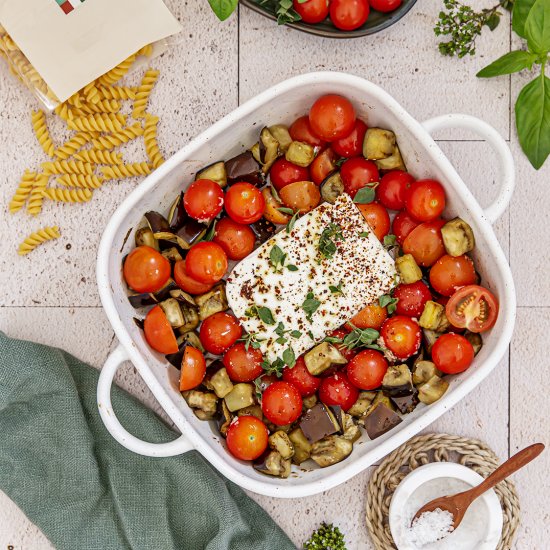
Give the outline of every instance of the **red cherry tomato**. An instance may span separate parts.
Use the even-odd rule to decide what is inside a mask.
[[[380,386],[388,368],[388,362],[381,352],[370,349],[359,351],[348,364],[346,368],[346,372],[350,382],[360,389],[365,390],[373,390]]]
[[[342,30],[354,30],[362,26],[367,20],[369,16],[370,10],[369,4],[367,0],[332,0],[330,4],[330,18],[335,26]]]
[[[218,221],[216,225],[214,238],[213,241],[222,247],[229,259],[237,261],[242,259],[249,255],[254,248],[256,238],[253,231],[249,226],[237,223],[227,216]]]
[[[412,255],[418,265],[425,267],[430,267],[440,258],[445,254],[445,249],[441,233],[441,227],[445,224],[444,220],[439,219],[423,223],[412,230],[406,238],[402,246],[404,253]]]
[[[190,390],[198,386],[203,380],[206,373],[206,362],[204,356],[201,351],[188,345],[185,349],[181,367],[180,382],[180,391],[185,391]]]
[[[341,167],[340,173],[344,187],[345,192],[349,194],[353,198],[356,194],[358,190],[370,183],[379,182],[379,172],[374,162],[365,159],[361,157],[354,157],[344,162]]]
[[[339,406],[344,410],[348,410],[357,401],[359,394],[359,390],[350,382],[345,374],[340,371],[330,376],[322,379],[319,389],[319,398],[325,405],[332,406]]]
[[[262,374],[263,370],[262,366],[263,358],[261,351],[250,346],[247,351],[245,342],[237,342],[225,352],[223,359],[223,363],[231,380],[237,382],[250,382]]]
[[[306,181],[310,179],[308,168],[296,165],[282,157],[275,161],[271,168],[269,173],[271,182],[278,192],[286,185],[299,181]]]
[[[309,120],[312,131],[322,139],[328,141],[334,141],[343,138],[350,134],[354,127],[355,121],[355,111],[350,101],[342,96],[334,94],[328,94],[317,99],[311,108],[309,114]],[[331,15],[332,13],[332,2],[331,4]]]
[[[164,312],[161,307],[157,305],[149,311],[144,321],[144,334],[148,343],[152,348],[160,353],[167,354],[177,353],[178,349],[178,344],[173,330]]]
[[[124,278],[129,287],[133,290],[140,293],[151,292],[155,292],[164,286],[170,277],[171,269],[169,261],[157,251],[151,247],[143,245],[136,248],[129,253],[124,262],[123,269]]]
[[[185,266],[185,260],[180,260],[175,263],[174,268],[174,279],[176,283],[181,289],[190,294],[198,295],[203,294],[211,290],[213,284],[204,283],[197,281],[188,275]]]
[[[251,415],[244,415],[234,419],[229,426],[227,431],[226,438],[227,446],[232,455],[241,460],[254,460],[262,455],[268,446],[268,430],[264,423],[256,417]]]
[[[427,180],[419,180],[411,184],[406,191],[405,200],[405,205],[407,210],[413,218],[421,222],[425,222],[433,220],[439,217],[443,211],[446,203],[445,192],[441,184],[435,180],[425,179]]]
[[[463,287],[453,294],[446,306],[446,315],[453,326],[461,328],[466,328],[472,332],[478,333],[486,331],[493,327],[496,322],[498,316],[499,306],[497,298],[487,289],[478,285],[469,285]]]
[[[357,205],[364,217],[376,236],[381,241],[383,241],[384,237],[389,234],[391,224],[389,215],[385,207],[375,201],[367,204],[357,204]]]
[[[226,211],[230,218],[239,223],[244,224],[250,224],[256,222],[262,217],[265,207],[265,201],[259,189],[247,182],[241,182],[233,184],[226,193],[225,206]]]
[[[332,142],[331,146],[334,151],[335,152],[342,157],[349,158],[361,155],[362,153],[364,137],[367,130],[367,126],[361,119],[356,119],[354,127],[350,134],[336,141]]]
[[[350,349],[342,344],[336,343],[334,344],[345,358],[349,362],[351,358],[355,356],[357,352],[353,349]],[[339,328],[329,333],[329,336],[343,340],[349,332],[349,331],[344,328]],[[333,369],[333,372],[330,372],[332,368],[329,368],[321,374],[322,378],[325,373],[332,374],[338,370],[338,368]]]
[[[432,295],[427,285],[423,281],[419,281],[409,284],[401,284],[396,287],[393,293],[393,297],[397,299],[396,311],[397,315],[402,315],[410,317],[415,317],[419,318],[422,314],[426,302],[433,299]]]
[[[281,199],[285,205],[294,211],[298,210],[303,213],[307,213],[318,205],[321,199],[319,188],[312,181],[302,181],[290,184],[281,189],[280,196]]]
[[[224,194],[219,184],[211,180],[205,179],[199,179],[192,183],[184,194],[184,207],[189,216],[200,221],[207,222],[211,220],[219,214],[223,208],[224,198]]]
[[[293,0],[293,8],[301,17],[304,22],[311,24],[319,23],[327,17],[329,12],[328,1],[326,0],[307,0],[301,3],[297,0]]]
[[[404,210],[396,215],[393,221],[392,226],[392,233],[396,235],[396,239],[399,245],[403,246],[404,241],[411,232],[414,229],[420,224],[415,220]]]
[[[307,115],[299,118],[290,126],[289,131],[291,138],[295,141],[299,141],[307,143],[315,147],[322,147],[325,143],[319,136],[314,133],[310,125],[309,118]]]
[[[420,346],[421,340],[421,331],[417,322],[410,318],[405,316],[397,315],[386,320],[383,325],[380,333],[383,339],[385,345],[399,360],[404,360],[417,352]]]
[[[229,349],[242,335],[242,328],[235,316],[224,312],[218,312],[204,319],[201,325],[200,330],[200,339],[206,351],[216,355],[220,355]]]
[[[368,305],[364,308],[351,319],[351,324],[360,329],[373,328],[371,329],[379,330],[387,317],[387,311],[386,307],[382,307],[377,303],[373,303]],[[354,327],[348,327],[352,329]]]
[[[185,259],[185,268],[186,272],[191,278],[196,280],[201,283],[212,284],[217,282],[222,279],[227,270],[228,263],[226,254],[221,246],[213,242],[203,241],[192,246]]]
[[[394,210],[402,210],[405,205],[405,198],[407,189],[415,180],[410,174],[401,170],[392,170],[384,175],[381,179],[379,185],[376,189],[376,196],[379,202],[387,208]]]
[[[302,398],[299,391],[295,385],[286,381],[278,381],[269,385],[262,395],[262,412],[269,421],[276,425],[285,425],[290,424],[297,420],[300,416],[302,411]]]
[[[453,333],[446,333],[439,337],[434,344],[431,352],[432,360],[439,370],[447,374],[456,374],[464,371],[472,364],[474,357],[474,350],[472,345],[464,336]]]
[[[283,375],[282,377],[284,381],[294,384],[302,396],[305,397],[314,394],[317,390],[320,383],[320,379],[310,374],[305,364],[303,357],[299,357],[296,362],[295,366],[291,368],[287,366],[283,371]]]
[[[320,185],[329,174],[333,172],[336,168],[335,162],[336,158],[334,151],[330,148],[327,148],[317,155],[310,166],[311,179],[315,184]]]
[[[476,281],[476,274],[473,262],[468,256],[464,255],[455,257],[448,255],[444,255],[434,264],[430,270],[429,277],[431,285],[435,291],[445,296],[450,296],[459,288],[468,285],[473,285]]]
[[[385,13],[393,11],[397,9],[401,4],[403,0],[369,0],[370,5],[372,9]]]

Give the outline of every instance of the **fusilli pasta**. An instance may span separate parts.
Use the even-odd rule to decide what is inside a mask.
[[[26,238],[24,240],[20,245],[18,251],[18,255],[26,255],[43,243],[52,240],[60,238],[60,232],[58,226],[53,226],[51,227],[45,227],[33,233]]]
[[[159,119],[158,117],[146,114],[144,132],[144,140],[146,152],[154,168],[156,168],[162,164],[164,160],[158,146],[157,137],[157,127]]]
[[[90,131],[109,132],[119,132],[122,130],[125,123],[125,118],[123,115],[103,114],[97,114],[84,117],[78,117],[67,121],[68,127],[74,130],[90,132]]]
[[[98,89],[100,94],[104,99],[117,100],[134,100],[136,94],[135,89],[130,87],[116,86],[100,86]]]
[[[148,44],[140,49],[137,53],[137,55],[142,55],[148,57],[150,57],[152,55],[153,51],[153,44]]]
[[[102,186],[104,179],[99,177],[95,175],[71,174],[67,174],[57,178],[57,182],[62,185],[67,187],[71,187],[91,189],[96,189]]]
[[[83,88],[82,94],[85,98],[86,102],[94,104],[100,100],[100,95],[94,81]]]
[[[108,72],[103,75],[98,79],[98,83],[104,85],[110,85],[115,83],[127,74],[135,60],[137,55],[133,54],[117,66]]]
[[[48,176],[42,174],[37,176],[37,178],[33,185],[27,205],[27,212],[32,215],[35,216],[40,213],[42,208],[43,198],[42,192],[46,187],[48,183]]]
[[[51,200],[63,202],[78,203],[87,202],[92,199],[93,194],[91,190],[87,189],[72,189],[50,188],[42,190],[42,196]]]
[[[54,151],[54,155],[58,158],[62,160],[66,160],[73,155],[79,150],[87,143],[91,140],[94,134],[89,133],[85,132],[80,132],[76,134],[61,146]]]
[[[123,164],[122,158],[120,154],[109,151],[103,150],[92,149],[90,150],[85,150],[75,155],[75,159],[76,159],[90,163],[103,164]]]
[[[138,137],[144,134],[144,128],[138,123],[137,123],[129,127],[124,128],[119,132],[113,133],[109,135],[104,135],[92,140],[92,144],[94,148],[99,149],[110,150]]]
[[[147,70],[138,89],[134,103],[134,108],[132,114],[134,119],[144,118],[150,94],[159,76],[159,71],[153,70]]]
[[[151,172],[151,168],[148,163],[144,162],[136,163],[121,165],[106,166],[101,168],[102,175],[107,179],[121,179],[134,176],[147,175]]]
[[[12,213],[19,211],[25,204],[31,193],[37,177],[36,173],[26,170],[22,178],[16,191],[9,204],[9,211]]]
[[[56,107],[54,110],[55,114],[56,114],[65,121],[67,121],[74,118],[74,113],[70,106],[69,106],[68,102],[64,102]]]
[[[45,153],[50,157],[54,156],[55,147],[46,124],[46,117],[44,112],[40,110],[41,111],[32,112],[31,119],[32,117],[32,125],[38,141]]]
[[[70,160],[59,160],[61,161],[47,162],[43,163],[42,166],[45,174],[92,174],[94,170],[94,166],[93,164],[80,161]]]

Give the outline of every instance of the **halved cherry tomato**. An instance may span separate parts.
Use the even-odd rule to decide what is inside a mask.
[[[278,381],[269,385],[262,395],[262,412],[269,421],[276,425],[284,425],[291,424],[299,418],[302,412],[302,398],[299,391],[295,385],[286,381]]]
[[[211,180],[205,179],[199,179],[192,183],[184,194],[184,207],[189,216],[200,221],[208,222],[217,216],[222,211],[224,200],[224,194],[219,184]]]
[[[194,279],[188,275],[185,266],[185,260],[180,260],[175,263],[174,268],[174,279],[176,283],[181,289],[190,294],[198,295],[203,294],[211,290],[213,284],[202,283]]]
[[[496,322],[498,316],[499,306],[497,298],[487,289],[478,285],[469,285],[463,287],[453,294],[446,306],[446,314],[452,325],[461,328],[466,328],[472,332],[480,333],[488,330],[493,327]]]
[[[474,350],[472,345],[464,336],[453,333],[446,333],[439,337],[434,344],[431,352],[432,360],[439,370],[447,374],[456,374],[464,371],[472,364],[474,357]]]
[[[124,262],[123,269],[124,278],[129,287],[133,290],[140,293],[151,292],[155,292],[164,286],[170,277],[171,269],[169,261],[157,251],[151,247],[143,245],[137,247],[129,253]]]
[[[367,126],[361,119],[356,119],[354,127],[350,134],[336,141],[332,142],[331,147],[336,153],[342,157],[349,158],[362,155],[364,137],[367,130]]]
[[[356,194],[358,190],[370,183],[374,183],[379,181],[379,171],[374,162],[367,160],[362,157],[354,157],[344,162],[341,167],[340,173],[344,187],[345,192],[349,194],[353,198]]]
[[[309,117],[306,115],[299,118],[290,126],[289,131],[291,138],[295,141],[299,141],[307,143],[315,147],[322,147],[325,143],[319,136],[314,133],[310,125]]]
[[[260,350],[254,348],[250,345],[247,350],[244,342],[237,342],[225,352],[223,359],[223,363],[231,380],[237,382],[251,382],[263,372],[262,364],[263,360],[263,356]]]
[[[297,359],[295,366],[291,368],[287,366],[283,371],[283,375],[282,377],[284,381],[294,384],[302,396],[305,397],[314,394],[317,390],[320,384],[321,380],[310,373],[307,368],[303,357],[302,356]]]
[[[299,0],[293,0],[293,8],[301,17],[304,22],[311,24],[319,23],[327,17],[329,12],[328,1],[326,0],[307,0],[304,2],[299,2]]]
[[[429,275],[430,283],[435,291],[445,296],[450,296],[459,288],[468,285],[474,284],[476,280],[476,274],[473,261],[465,255],[455,257],[448,255],[444,255],[431,267]]]
[[[286,224],[290,221],[291,217],[280,210],[284,205],[274,197],[271,187],[265,187],[262,192],[265,202],[264,218],[271,222],[279,225]]]
[[[319,398],[325,405],[332,406],[339,406],[346,411],[357,401],[359,394],[359,390],[351,383],[343,372],[338,372],[330,376],[322,379],[319,389]]]
[[[309,120],[312,131],[322,139],[331,142],[348,136],[354,128],[356,117],[354,107],[348,99],[342,96],[334,94],[327,94],[316,100],[312,106],[309,113]],[[332,18],[332,3],[330,9]]]
[[[440,258],[445,254],[445,249],[441,233],[441,227],[445,224],[444,220],[438,219],[430,222],[422,223],[411,231],[404,241],[402,247],[404,252],[413,256],[417,264],[424,267],[430,267]]]
[[[251,415],[243,415],[234,419],[228,427],[226,438],[227,446],[232,455],[241,460],[254,460],[262,455],[268,445],[268,430],[264,423],[256,417]]]
[[[383,325],[380,332],[385,345],[398,359],[403,360],[407,359],[418,351],[421,341],[421,331],[417,322],[406,316],[397,315],[386,320]]]
[[[405,240],[412,230],[416,228],[420,224],[410,216],[409,213],[404,210],[396,215],[393,221],[392,226],[392,233],[396,235],[396,239],[399,245],[402,246]]]
[[[290,184],[281,189],[280,194],[281,199],[285,205],[295,211],[299,211],[302,213],[306,213],[312,210],[319,204],[321,197],[318,187],[312,181],[303,181]]]
[[[388,362],[385,358],[382,353],[371,349],[366,349],[356,354],[348,364],[346,368],[347,375],[350,381],[358,388],[364,390],[373,390],[380,386],[388,368]]]
[[[445,192],[442,185],[438,181],[429,179],[415,181],[410,185],[406,192],[405,199],[405,205],[407,210],[413,218],[421,222],[425,222],[433,220],[439,217],[443,211],[446,203]]]
[[[397,9],[401,4],[403,0],[369,0],[370,6],[375,10],[385,13],[393,11]]]
[[[387,318],[387,311],[386,307],[381,307],[377,302],[368,305],[353,317],[350,322],[356,327],[362,329],[371,328],[377,330],[379,330],[384,322]]]
[[[397,299],[396,312],[399,315],[404,315],[410,317],[415,317],[419,318],[422,314],[425,305],[427,301],[432,300],[432,295],[427,285],[423,281],[419,281],[409,284],[401,284],[396,287],[393,293],[393,297]]]
[[[415,181],[411,174],[401,170],[392,170],[384,175],[381,179],[379,185],[376,189],[376,196],[380,203],[389,209],[396,210],[404,209],[406,192],[409,186]]]
[[[277,191],[280,191],[284,186],[297,181],[304,181],[310,179],[308,168],[296,165],[282,157],[274,162],[269,172],[271,182]]]
[[[254,248],[256,238],[252,230],[249,226],[235,222],[230,217],[225,217],[218,221],[216,225],[213,241],[221,246],[230,260],[240,260],[249,255]]]
[[[364,217],[376,236],[382,242],[384,238],[389,232],[391,223],[389,215],[385,207],[375,201],[367,204],[357,204],[357,205]]]
[[[202,283],[210,284],[218,282],[225,274],[227,270],[228,264],[226,253],[220,245],[209,241],[203,241],[192,246],[185,259],[185,269],[187,274],[192,278]]]
[[[184,354],[181,366],[180,383],[180,391],[185,391],[190,390],[198,386],[203,380],[206,373],[206,362],[204,356],[201,351],[191,346],[187,346],[184,351]]]
[[[149,345],[155,350],[161,353],[166,354],[176,353],[178,350],[178,344],[173,330],[164,312],[158,304],[150,310],[144,320],[144,335]]]
[[[265,200],[258,188],[247,182],[239,182],[232,185],[226,193],[225,202],[225,209],[230,218],[239,223],[246,224],[250,224],[256,222],[262,217],[265,207]]]
[[[200,339],[206,351],[216,355],[220,355],[230,348],[242,335],[242,328],[235,316],[225,312],[218,312],[204,319],[201,325],[200,330]]]
[[[311,178],[315,184],[320,185],[328,175],[336,169],[335,160],[336,160],[336,156],[333,150],[329,147],[317,155],[311,164],[310,167]],[[306,177],[301,179],[307,179]]]
[[[342,30],[353,30],[362,26],[368,19],[370,11],[368,0],[332,0],[330,4],[330,18],[335,26]]]
[[[340,343],[336,343],[334,344],[347,361],[351,361],[349,360],[356,355],[356,351],[347,347]],[[337,338],[343,340],[350,331],[346,330],[347,327],[336,329],[329,334],[330,337]],[[330,371],[332,369],[327,369],[321,376]],[[338,369],[334,369],[335,372]]]

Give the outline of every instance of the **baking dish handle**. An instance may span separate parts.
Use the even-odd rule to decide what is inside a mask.
[[[452,128],[460,128],[472,131],[484,138],[491,146],[499,158],[499,163],[501,167],[501,180],[500,189],[497,197],[491,205],[484,209],[485,215],[491,224],[496,222],[506,209],[512,197],[515,184],[515,170],[513,158],[510,150],[506,142],[498,132],[489,124],[473,116],[461,114],[448,114],[429,119],[422,123],[425,129],[431,134],[441,129]]]
[[[124,361],[129,360],[129,356],[123,346],[119,345],[109,356],[100,373],[97,390],[97,397],[99,413],[108,431],[121,445],[134,452],[141,455],[155,457],[166,457],[178,455],[193,449],[193,447],[186,437],[182,435],[178,438],[167,443],[152,443],[141,440],[130,434],[120,423],[113,410],[111,400],[111,388],[116,371]]]

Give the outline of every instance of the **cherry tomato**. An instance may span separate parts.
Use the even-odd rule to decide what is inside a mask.
[[[358,190],[370,183],[374,183],[379,181],[379,172],[374,162],[367,160],[362,157],[354,157],[344,162],[341,167],[340,173],[344,187],[345,192],[349,194],[353,198],[356,194]]]
[[[354,349],[350,349],[342,344],[337,343],[334,344],[347,361],[350,361],[351,358],[355,356],[356,352]],[[343,340],[349,332],[344,328],[338,328],[331,332],[329,336]],[[320,375],[327,373],[332,369],[328,369]],[[331,374],[337,371],[339,369],[335,369]]]
[[[211,284],[215,283],[222,279],[227,270],[228,264],[226,253],[220,245],[213,242],[203,241],[192,246],[185,259],[185,269],[187,274],[192,278],[202,283]]]
[[[268,430],[264,423],[256,417],[251,415],[244,415],[234,419],[229,426],[227,431],[226,438],[227,446],[232,455],[241,460],[254,460],[262,455],[268,446]]]
[[[280,191],[284,186],[297,181],[305,181],[310,179],[308,168],[296,165],[282,157],[274,161],[269,173],[271,182],[277,191]]]
[[[201,325],[200,330],[200,339],[206,351],[216,355],[220,355],[229,349],[242,335],[242,328],[235,316],[224,312],[217,312],[204,320]]]
[[[377,303],[373,303],[368,305],[364,308],[351,319],[351,323],[356,327],[362,329],[371,328],[377,330],[379,330],[387,317],[387,311],[386,307],[382,307]]]
[[[311,181],[303,181],[290,184],[281,189],[280,193],[280,197],[285,205],[295,211],[299,210],[302,213],[306,213],[312,210],[319,204],[321,197],[318,187]]]
[[[329,174],[333,172],[336,168],[335,162],[336,158],[334,151],[330,148],[327,148],[317,155],[310,166],[311,179],[315,184],[320,185]]]
[[[350,134],[338,140],[334,141],[331,145],[332,149],[339,155],[342,157],[349,158],[362,155],[364,137],[367,130],[367,126],[361,119],[356,119],[354,127]]]
[[[472,364],[474,357],[474,350],[472,345],[464,336],[453,333],[446,333],[439,337],[434,344],[431,352],[432,360],[440,371],[447,374],[456,374],[464,371]]]
[[[180,382],[180,391],[185,391],[190,390],[198,386],[203,380],[206,373],[206,362],[204,356],[201,351],[191,346],[187,346],[184,351],[181,367]]]
[[[348,136],[354,128],[355,122],[355,111],[350,101],[342,96],[334,94],[328,94],[317,99],[311,108],[309,114],[309,120],[312,131],[322,139],[331,142]],[[332,16],[332,2],[331,4],[331,18]]]
[[[249,226],[237,223],[227,216],[218,221],[216,225],[213,241],[222,247],[228,258],[232,260],[241,260],[250,254],[254,248],[256,238],[252,230]]]
[[[256,222],[262,217],[265,206],[265,201],[260,191],[252,184],[245,182],[239,182],[232,185],[226,193],[225,204],[226,211],[230,218],[239,223],[246,224],[250,224]]]
[[[169,261],[157,251],[151,247],[143,245],[136,248],[129,253],[124,262],[123,269],[124,278],[129,287],[133,290],[140,293],[151,292],[155,292],[164,286],[170,277],[171,269]]]
[[[319,23],[327,17],[329,12],[328,1],[326,0],[308,0],[301,3],[297,0],[293,0],[293,8],[301,17],[304,22],[311,24]]]
[[[368,349],[358,352],[349,363],[346,368],[347,375],[350,381],[358,388],[364,390],[373,390],[380,386],[388,368],[388,362],[385,358],[382,353],[371,349]]]
[[[385,207],[375,201],[367,204],[357,204],[358,208],[378,239],[383,242],[384,236],[389,234],[391,224],[389,215]]]
[[[315,147],[322,147],[325,143],[319,136],[314,133],[310,126],[309,117],[306,115],[299,118],[290,126],[289,131],[291,138],[295,141],[299,141],[307,143]]]
[[[404,241],[411,232],[414,229],[420,224],[415,220],[404,210],[396,215],[393,221],[392,228],[392,233],[396,235],[396,239],[399,245],[403,246]]]
[[[404,253],[412,255],[418,265],[425,267],[430,267],[440,258],[445,254],[445,250],[441,233],[441,227],[445,224],[444,220],[439,219],[423,223],[412,230],[406,238],[402,246]]]
[[[386,347],[400,360],[404,360],[417,352],[420,346],[421,340],[421,331],[417,322],[407,316],[397,315],[386,320],[383,325],[380,332]]]
[[[436,292],[445,296],[450,296],[459,288],[468,285],[473,285],[476,281],[476,274],[473,261],[465,255],[455,257],[448,255],[444,255],[431,267],[429,275],[430,283]]]
[[[369,4],[367,0],[332,0],[330,4],[330,18],[335,26],[342,30],[353,30],[362,26],[367,20],[369,16],[370,10]]]
[[[188,275],[185,266],[185,260],[180,260],[175,263],[174,268],[174,279],[176,283],[181,289],[190,294],[198,295],[203,294],[211,290],[213,284],[204,283],[197,281]]]
[[[299,391],[295,385],[286,381],[278,381],[269,385],[262,395],[262,412],[270,422],[276,425],[285,425],[290,424],[297,420],[300,416],[302,411],[302,398]]]
[[[393,293],[393,297],[397,299],[396,310],[397,315],[402,315],[410,317],[415,317],[419,318],[422,314],[425,305],[427,301],[432,300],[432,295],[427,285],[423,281],[419,281],[409,284],[401,284],[396,287]]]
[[[225,352],[223,359],[223,363],[231,380],[237,382],[250,382],[262,374],[263,370],[262,366],[263,358],[261,351],[250,346],[247,351],[245,342],[237,342]]]
[[[461,328],[466,328],[472,332],[478,333],[487,331],[495,325],[498,315],[499,305],[496,297],[487,289],[478,285],[470,285],[463,287],[453,294],[446,306],[446,314],[452,325]]]
[[[302,396],[305,397],[314,394],[317,390],[320,384],[320,379],[310,374],[307,368],[303,357],[299,357],[296,362],[295,366],[291,368],[288,367],[283,370],[283,375],[282,377],[284,381],[294,384]]]
[[[286,224],[290,221],[291,217],[280,210],[284,205],[276,199],[272,191],[271,187],[265,187],[262,192],[265,202],[264,218],[273,223],[279,225]]]
[[[322,379],[319,389],[319,398],[325,405],[332,406],[339,406],[344,410],[348,410],[357,401],[359,394],[359,390],[350,382],[345,374],[341,372],[337,372],[331,376]]]
[[[372,9],[385,13],[393,11],[397,9],[401,4],[403,0],[369,0],[370,5]]]
[[[376,194],[378,201],[388,209],[397,210],[402,210],[405,206],[405,198],[407,189],[415,180],[410,174],[401,170],[392,170],[384,175],[381,179],[379,185],[376,189]]]
[[[411,184],[406,191],[405,200],[405,205],[407,210],[413,218],[421,222],[425,222],[433,220],[439,217],[443,211],[446,203],[445,192],[441,184],[435,180],[425,179],[427,180],[419,180]]]
[[[144,334],[148,343],[152,348],[160,353],[167,354],[176,353],[178,350],[178,344],[173,330],[164,312],[158,304],[149,311],[144,321]]]
[[[200,221],[208,222],[218,215],[222,211],[224,200],[224,194],[222,189],[219,184],[211,180],[205,179],[199,179],[192,183],[184,194],[184,207],[189,216]]]

